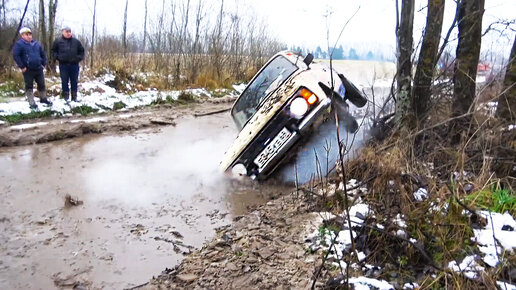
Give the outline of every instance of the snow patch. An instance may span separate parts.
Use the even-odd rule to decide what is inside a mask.
[[[512,251],[516,246],[516,222],[512,216],[508,213],[503,214],[486,211],[480,211],[479,214],[485,218],[488,223],[484,229],[474,229],[475,238],[471,238],[478,243],[480,251],[485,254],[484,259],[485,263],[493,267],[497,265],[499,261],[498,256],[502,254],[503,250]],[[512,231],[506,230],[501,230],[505,227],[503,226],[512,228]]]
[[[74,108],[85,105],[101,112],[113,110],[115,103],[122,102],[125,106],[121,111],[137,107],[149,105],[159,100],[167,101],[172,100],[176,100],[183,92],[197,97],[202,96],[212,97],[211,93],[204,88],[196,89],[188,89],[181,91],[158,91],[154,89],[145,91],[141,91],[131,94],[118,93],[115,89],[105,84],[114,80],[115,75],[108,73],[94,80],[81,82],[78,98],[79,102],[68,102],[58,96],[48,96],[53,103],[52,107],[40,104],[38,98],[35,98],[39,110],[48,109],[61,116],[70,114]],[[20,100],[7,103],[0,103],[0,116],[5,116],[19,113],[26,114],[31,112],[29,105],[25,98],[21,98]],[[235,87],[243,86],[245,89],[245,85],[240,85]]]
[[[43,126],[48,124],[48,122],[39,122],[35,123],[29,124],[24,124],[12,126],[11,125],[10,130],[21,130],[38,127],[39,126]]]
[[[419,289],[419,284],[414,282],[409,282],[411,283],[405,283],[403,287],[403,289]]]
[[[384,290],[385,289],[394,289],[394,287],[386,281],[363,277],[358,277],[356,278],[350,278],[349,280],[349,284],[353,284],[355,290],[360,290],[365,289],[369,290],[373,287],[376,289]]]
[[[449,268],[456,272],[461,273],[470,279],[474,279],[478,278],[478,273],[484,271],[484,268],[478,264],[475,260],[477,256],[468,256],[464,258],[462,262],[458,265],[456,261],[453,261],[448,264],[448,268]]]
[[[498,281],[496,282],[499,288],[505,290],[516,290],[516,286],[515,285],[500,281]]]
[[[236,90],[234,91],[236,91],[240,94],[244,91],[247,86],[247,84],[238,84],[236,85],[231,86]]]
[[[423,188],[420,188],[415,192],[413,194],[416,201],[421,202],[428,198],[428,192],[427,190]]]
[[[74,123],[90,123],[103,122],[107,119],[106,118],[100,117],[96,118],[93,118],[81,120],[72,120],[69,122]]]

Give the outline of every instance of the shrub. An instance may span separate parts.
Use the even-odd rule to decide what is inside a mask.
[[[85,105],[80,105],[82,106],[75,107],[71,109],[71,112],[74,114],[80,114],[83,116],[85,116],[89,114],[94,113],[98,111],[98,109]]]
[[[120,101],[116,102],[113,105],[113,110],[119,110],[126,107],[127,106],[124,102]]]

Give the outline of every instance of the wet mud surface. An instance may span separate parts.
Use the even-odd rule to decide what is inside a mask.
[[[75,116],[47,119],[38,119],[28,120],[22,123],[11,126],[7,124],[0,125],[0,147],[5,147],[37,144],[73,138],[91,134],[115,134],[119,133],[130,132],[141,129],[149,129],[158,128],[161,126],[175,126],[177,118],[187,115],[203,115],[228,109],[230,108],[235,98],[230,96],[222,98],[214,99],[200,103],[195,103],[180,105],[165,104],[130,110],[113,112],[96,115],[87,116],[73,115]]]
[[[233,219],[248,212],[249,206],[261,204],[286,188],[270,185],[265,187],[249,182],[231,182],[218,172],[219,160],[236,133],[229,117],[225,114],[217,114],[195,118],[191,115],[185,114],[175,119],[176,126],[163,126],[112,136],[94,135],[49,143],[0,149],[0,251],[2,258],[0,262],[0,289],[42,289],[84,287],[92,289],[105,288],[121,289],[142,284],[164,269],[174,267],[185,257],[215,236],[215,229],[230,224]]]

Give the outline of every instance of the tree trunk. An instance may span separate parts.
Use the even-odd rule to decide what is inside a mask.
[[[503,90],[498,102],[497,115],[503,123],[510,124],[516,124],[516,35],[515,37],[510,55],[509,61],[507,65],[503,86]]]
[[[6,17],[6,13],[5,0],[2,0],[2,27],[6,28],[5,27],[7,26]]]
[[[461,0],[459,3],[458,32],[458,43],[456,51],[456,58],[453,81],[454,85],[452,111],[453,117],[461,116],[473,111],[474,100],[475,96],[477,68],[479,59],[482,31],[482,19],[484,11],[484,4],[485,0]],[[451,124],[450,130],[451,144],[458,144],[460,137],[460,132],[470,126],[471,114],[464,117],[455,119]]]
[[[50,47],[51,49],[55,36],[55,21],[58,2],[58,0],[52,1],[54,0],[49,0],[49,10],[48,31],[48,35],[46,39],[44,40],[47,42],[47,46],[48,50],[47,49],[48,68],[49,70],[55,72],[56,60],[52,58]]]
[[[47,34],[46,23],[45,18],[46,20],[45,5],[44,0],[39,0],[39,38],[42,45],[45,51],[48,52],[49,50],[47,39]]]
[[[97,0],[94,0],[93,14],[92,25],[91,45],[90,52],[90,69],[93,69],[94,62],[94,58],[95,40],[95,34],[96,16],[96,4]]]
[[[445,3],[445,0],[428,0],[428,8],[426,25],[414,80],[413,106],[416,118],[420,125],[423,121],[429,108],[432,82],[437,61],[436,57],[439,46],[440,38],[442,27]]]
[[[127,34],[127,16],[128,4],[128,0],[126,0],[126,3],[124,13],[123,33],[122,41],[123,43],[123,53],[124,57],[126,56],[127,48],[127,38],[126,40]]]
[[[413,115],[411,106],[412,102],[411,90],[412,72],[412,65],[411,58],[413,50],[413,25],[415,0],[402,0],[401,15],[401,23],[397,30],[398,52],[397,71],[398,69],[397,82],[396,117],[399,123],[403,122],[407,125],[411,126],[412,121],[409,115]]]

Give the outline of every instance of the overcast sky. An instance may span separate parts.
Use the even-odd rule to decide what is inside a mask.
[[[395,0],[225,0],[225,6],[232,10],[237,9],[244,16],[252,11],[268,25],[271,31],[276,37],[289,45],[303,46],[313,48],[318,45],[326,46],[328,26],[330,44],[333,45],[346,22],[356,13],[345,28],[337,45],[354,45],[360,43],[364,45],[371,45],[379,43],[388,47],[395,47]],[[65,24],[71,26],[75,34],[90,34],[94,0],[59,0],[57,21],[59,25]],[[99,33],[121,34],[122,29],[125,0],[97,0],[97,25]],[[514,19],[516,15],[516,0],[485,0],[484,27],[497,19]],[[128,19],[128,33],[133,32],[139,34],[143,31],[144,7],[144,0],[129,0]],[[495,47],[508,52],[514,38],[514,32],[509,32],[503,36],[493,33],[489,37],[483,44],[484,49]],[[427,1],[416,0],[415,32],[415,41],[418,41],[425,23]],[[162,0],[148,0],[149,6],[149,21],[156,23],[157,16],[161,10]],[[445,18],[443,30],[447,30],[453,19],[455,11],[454,1],[448,0],[445,12]],[[207,5],[209,11],[216,11],[222,0],[202,0]],[[9,0],[10,5],[22,6],[25,1],[19,0]],[[38,1],[33,0],[31,9],[36,10]],[[190,0],[194,8],[198,0]]]

